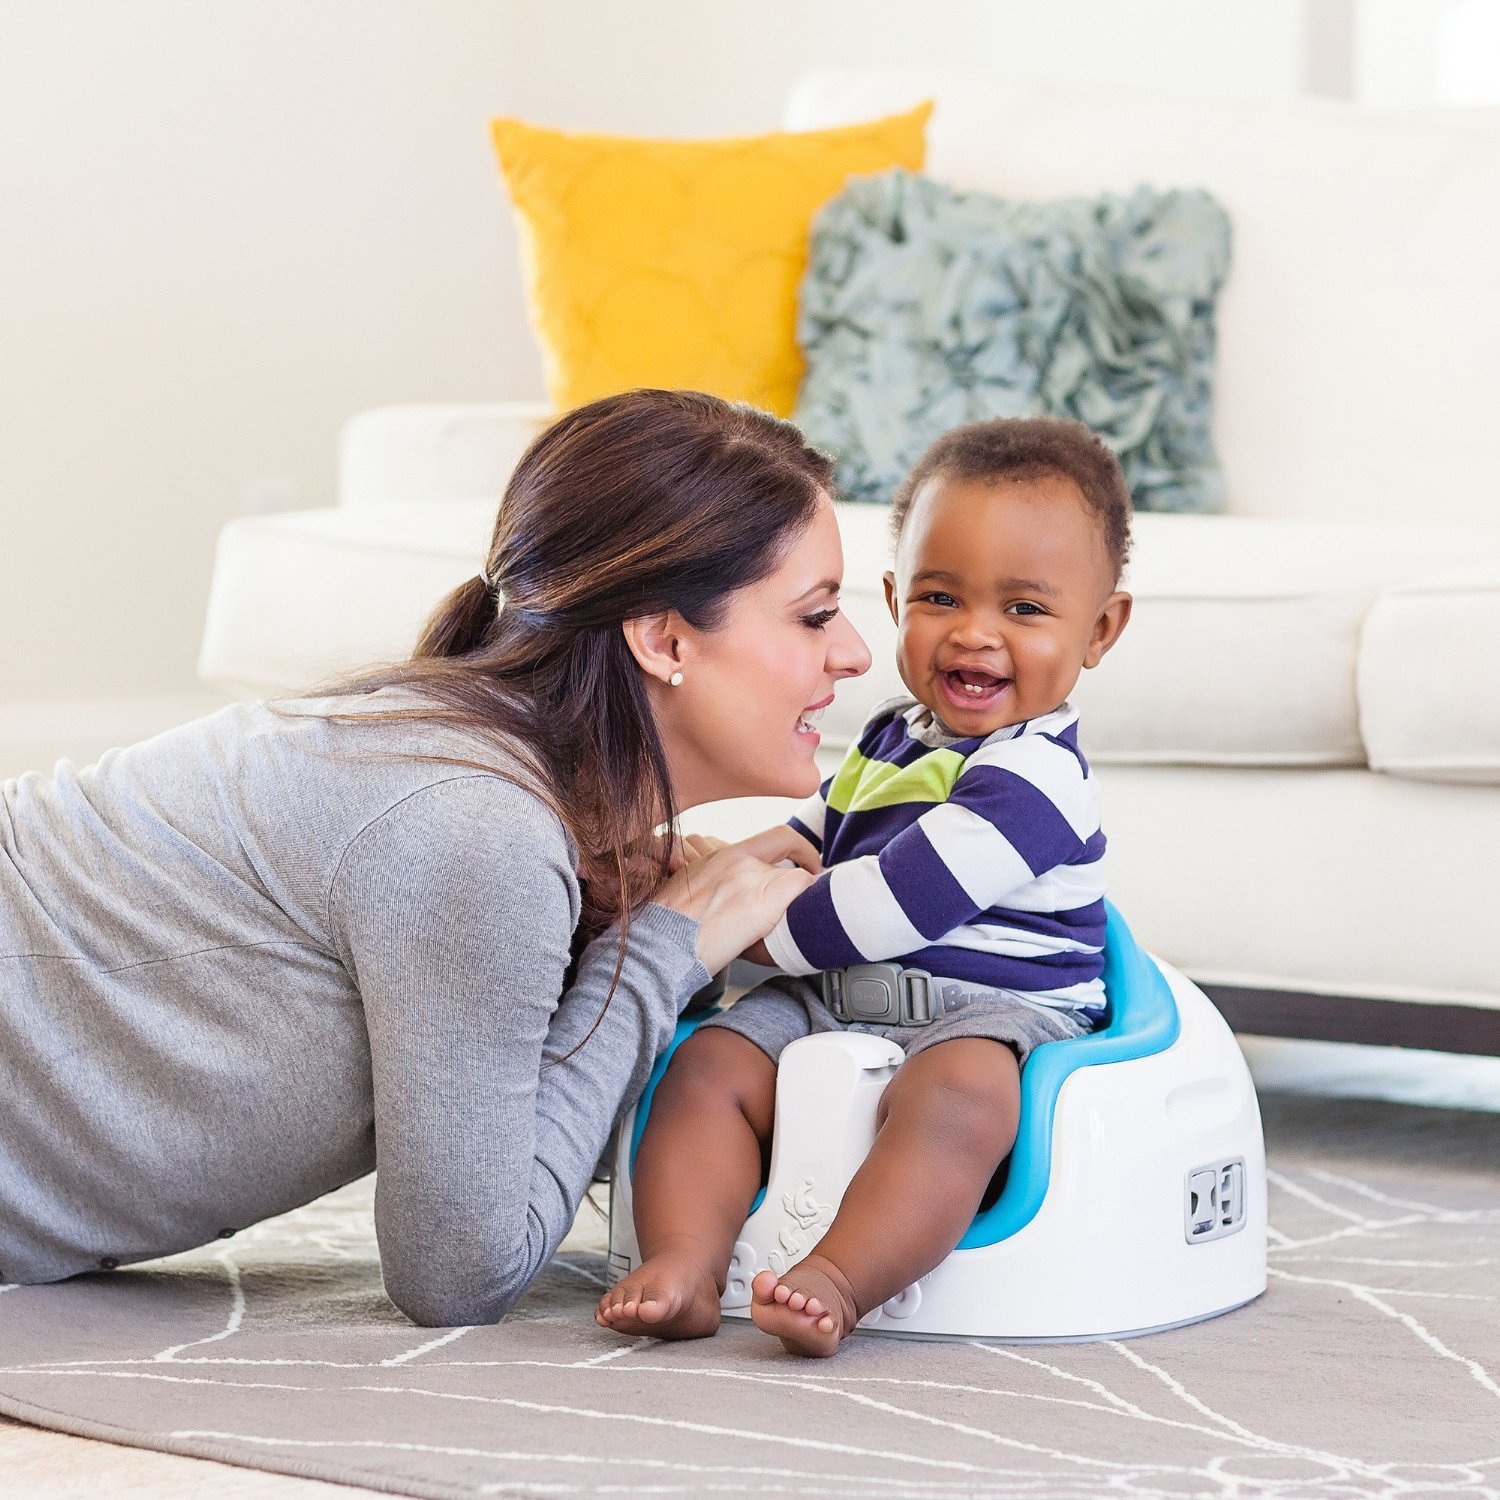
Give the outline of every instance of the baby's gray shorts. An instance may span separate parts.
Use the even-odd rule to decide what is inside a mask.
[[[899,1045],[909,1057],[938,1043],[965,1037],[984,1037],[1010,1046],[1023,1066],[1032,1050],[1043,1043],[1077,1037],[1090,1030],[1086,1022],[1070,1013],[1048,1009],[1003,992],[979,999],[922,1027],[840,1022],[823,1004],[818,977],[802,978],[781,975],[764,982],[704,1024],[734,1031],[752,1041],[775,1062],[789,1043],[814,1033],[845,1030],[885,1037]]]

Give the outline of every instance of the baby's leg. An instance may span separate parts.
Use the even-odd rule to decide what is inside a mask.
[[[869,1155],[850,1183],[834,1221],[816,1249],[779,1278],[765,1270],[754,1278],[751,1314],[756,1326],[779,1337],[794,1354],[831,1355],[862,1316],[937,1266],[951,1253],[971,1222],[993,1173],[1013,1147],[1019,1120],[1019,1063],[1009,1046],[987,1038],[963,1037],[935,1044],[906,1060],[882,1096],[877,1116],[877,1134]]]
[[[719,1305],[735,1243],[761,1181],[764,1147],[769,1142],[774,1112],[775,1066],[759,1046],[733,1031],[717,1026],[702,1028],[680,1045],[657,1088],[632,1175],[634,1219],[643,1262],[601,1298],[595,1316],[601,1325],[623,1333],[682,1338],[703,1337],[716,1332],[721,1317]]]

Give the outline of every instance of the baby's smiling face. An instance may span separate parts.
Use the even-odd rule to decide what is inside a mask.
[[[898,626],[897,665],[909,691],[954,735],[975,737],[1049,713],[1065,702],[1083,668],[1095,666],[1119,635],[1130,615],[1131,597],[1119,591],[1099,523],[1072,479],[1051,473],[1034,479],[970,480],[933,476],[914,496],[898,545],[895,570],[885,578],[888,603]]]

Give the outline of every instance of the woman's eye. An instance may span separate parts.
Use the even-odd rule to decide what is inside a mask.
[[[824,630],[839,612],[835,609],[828,609],[801,617],[801,622],[810,629],[819,630]]]

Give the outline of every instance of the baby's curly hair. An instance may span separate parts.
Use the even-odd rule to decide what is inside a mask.
[[[985,419],[953,428],[931,443],[897,492],[890,507],[893,538],[898,544],[913,498],[927,481],[936,477],[990,483],[1060,475],[1073,481],[1097,519],[1117,583],[1129,557],[1132,507],[1129,492],[1117,458],[1085,424],[1067,418],[1033,417]]]

